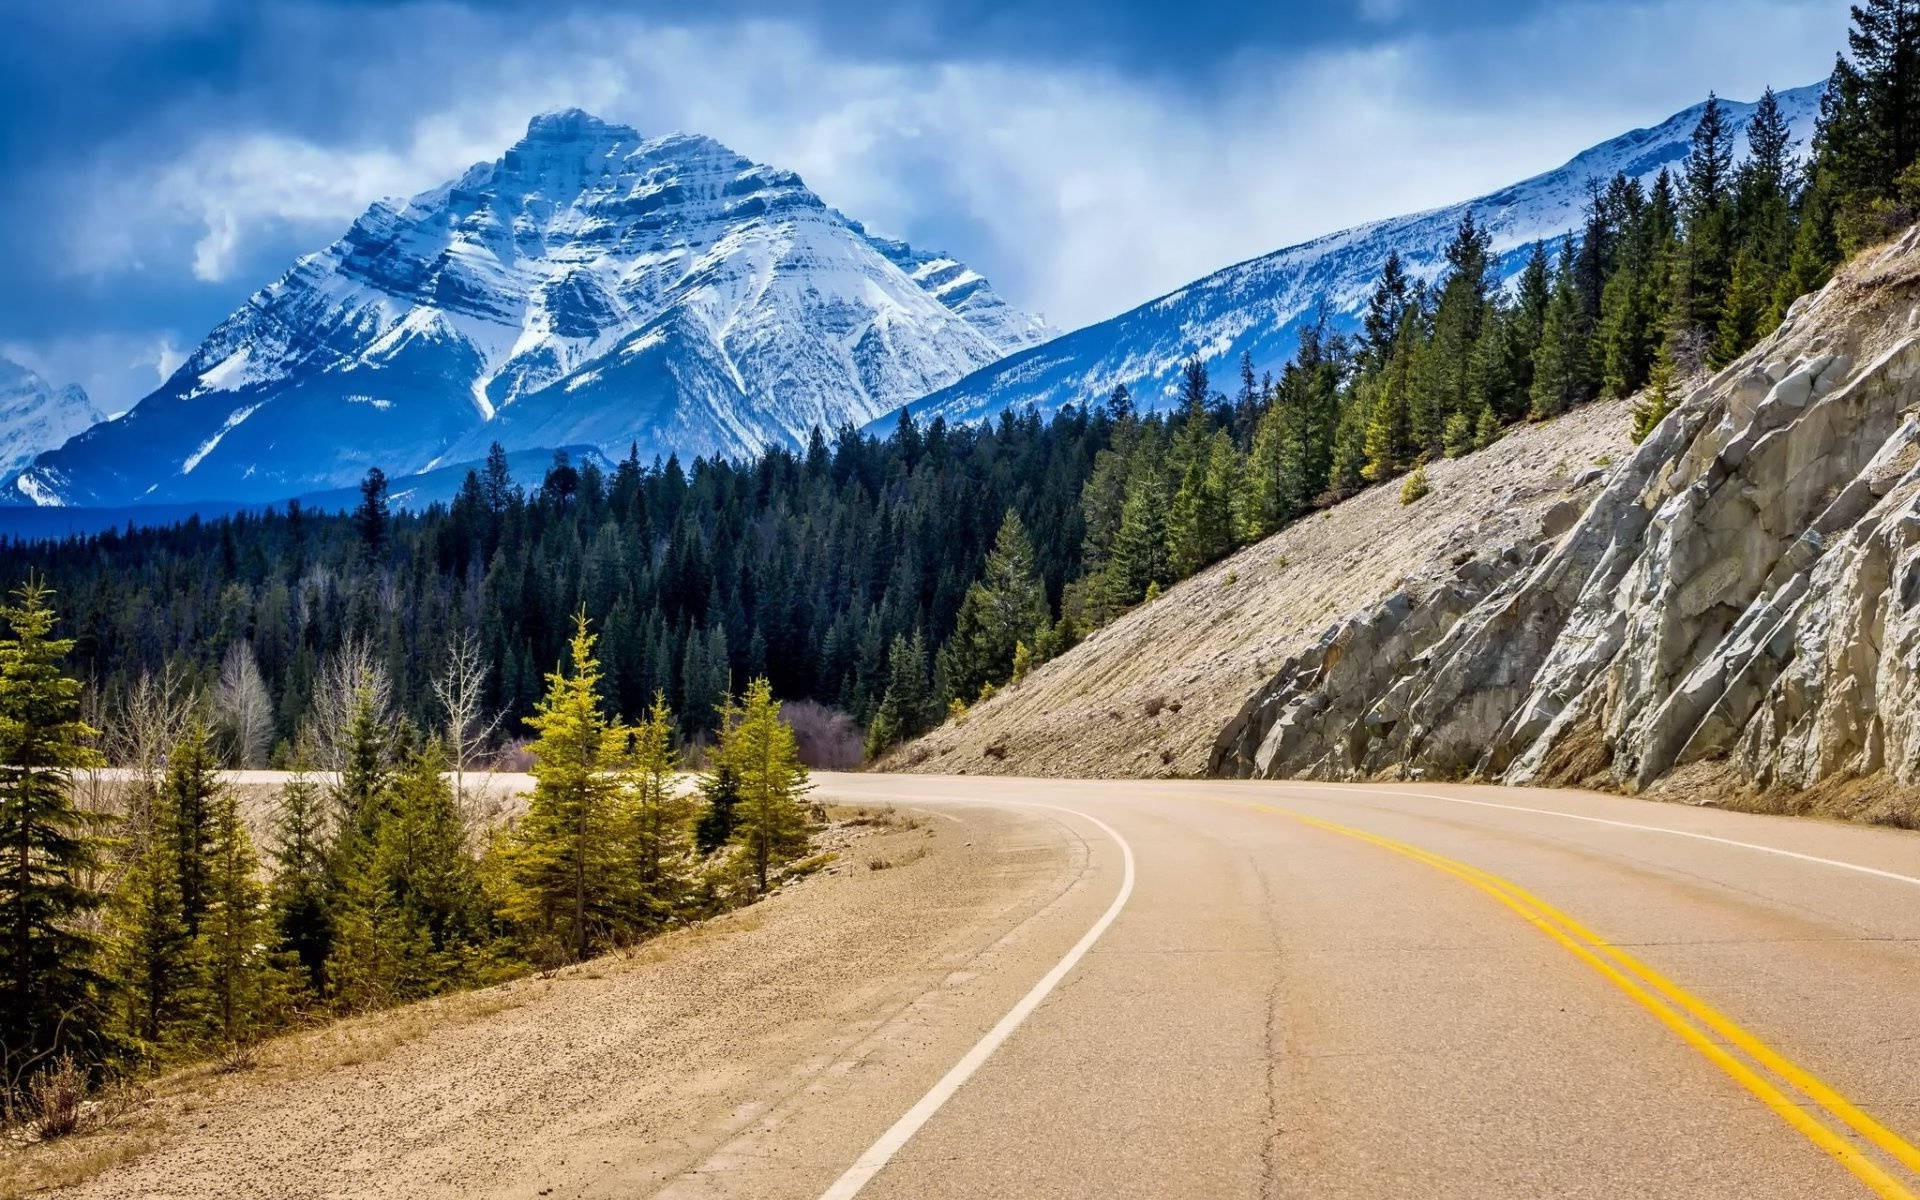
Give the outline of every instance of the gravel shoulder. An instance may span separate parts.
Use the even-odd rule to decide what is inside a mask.
[[[715,1155],[766,1128],[797,1094],[812,1095],[870,1056],[898,1059],[867,1121],[843,1121],[845,1146],[823,1143],[818,1171],[830,1180],[1011,1001],[1031,980],[1026,955],[1044,957],[1084,926],[1079,910],[1092,900],[1085,845],[1056,820],[998,809],[943,816],[872,806],[873,824],[837,827],[834,866],[743,911],[565,971],[361,1018],[267,1044],[254,1068],[224,1075],[205,1068],[162,1079],[139,1110],[109,1130],[0,1160],[0,1196],[93,1171],[92,1179],[52,1194],[77,1197],[435,1197],[634,1195],[712,1170]]]

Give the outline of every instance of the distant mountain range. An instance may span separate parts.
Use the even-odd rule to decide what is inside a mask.
[[[369,466],[381,466],[416,503],[439,495],[496,440],[525,461],[551,447],[595,447],[604,455],[747,455],[849,422],[883,430],[905,404],[919,417],[969,421],[1031,403],[1045,411],[1100,398],[1125,383],[1144,407],[1169,403],[1182,360],[1196,351],[1226,374],[1245,350],[1262,369],[1284,364],[1321,301],[1339,326],[1353,323],[1390,252],[1398,251],[1414,276],[1436,277],[1455,226],[1469,208],[1490,234],[1504,274],[1516,272],[1531,243],[1578,230],[1589,181],[1622,172],[1645,181],[1684,160],[1701,105],[1584,151],[1560,168],[1465,203],[1352,228],[1227,268],[1109,320],[1060,336],[998,295],[984,278],[953,258],[876,236],[820,200],[793,173],[751,162],[705,136],[648,137],[574,109],[540,116],[502,157],[408,201],[373,204],[336,243],[301,260],[217,327],[164,385],[124,415],[79,432],[54,417],[80,411],[33,394],[22,404],[47,420],[0,418],[13,469],[44,448],[4,489],[14,503],[116,507],[214,500],[248,504],[351,488]],[[1819,104],[1818,85],[1779,94],[1804,151]],[[1754,105],[1724,102],[1742,126]]]
[[[94,505],[278,498],[351,484],[374,464],[397,477],[483,456],[495,440],[514,450],[588,443],[618,453],[744,456],[775,444],[800,444],[813,427],[863,422],[1052,334],[1038,318],[1012,309],[979,275],[953,259],[875,236],[822,201],[791,172],[753,163],[705,136],[648,138],[575,109],[541,115],[504,155],[405,203],[374,203],[335,244],[302,259],[218,326],[167,382],[121,418],[95,426],[17,476],[12,491],[35,504]]]
[[[1293,356],[1301,327],[1324,299],[1335,326],[1352,327],[1391,252],[1398,250],[1410,274],[1431,280],[1445,267],[1444,250],[1467,210],[1489,232],[1505,278],[1517,274],[1533,242],[1579,232],[1590,179],[1605,181],[1620,172],[1649,183],[1663,167],[1678,172],[1705,103],[1675,114],[1653,128],[1635,130],[1582,152],[1561,167],[1478,198],[1431,211],[1359,226],[1237,264],[1112,318],[1012,355],[910,405],[917,419],[977,420],[1014,405],[1034,404],[1043,411],[1105,397],[1123,383],[1142,407],[1163,407],[1172,401],[1183,360],[1197,352],[1219,371],[1235,371],[1243,350],[1261,367],[1276,369]],[[1776,95],[1806,153],[1823,87],[1812,85]],[[1731,119],[1743,130],[1754,104],[1721,101]],[[877,430],[895,420],[891,415],[874,424]]]
[[[71,384],[56,388],[37,373],[16,362],[0,356],[0,475],[11,474],[28,464],[36,455],[57,447],[107,416],[79,385]]]

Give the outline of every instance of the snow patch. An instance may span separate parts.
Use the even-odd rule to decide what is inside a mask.
[[[184,460],[179,473],[183,475],[191,473],[219,444],[226,434],[242,423],[263,405],[259,403],[232,411],[217,431]]]

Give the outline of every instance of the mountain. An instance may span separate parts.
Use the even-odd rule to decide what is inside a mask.
[[[38,454],[56,447],[107,416],[76,383],[57,389],[32,370],[0,356],[0,475],[17,471]]]
[[[1559,168],[1464,203],[1351,228],[1223,269],[1146,304],[995,363],[910,406],[917,418],[967,422],[1031,403],[1045,411],[1104,397],[1124,383],[1142,407],[1165,407],[1176,392],[1181,363],[1196,351],[1211,363],[1219,384],[1247,351],[1258,368],[1276,370],[1294,355],[1300,330],[1324,299],[1334,327],[1353,327],[1390,252],[1398,250],[1410,274],[1430,281],[1444,269],[1444,249],[1466,211],[1490,232],[1503,277],[1517,275],[1533,242],[1579,232],[1590,179],[1604,182],[1619,171],[1648,183],[1664,168],[1678,169],[1705,104],[1682,110],[1653,128],[1632,131],[1583,152]],[[1804,153],[1810,140],[1822,87],[1814,85],[1777,94]],[[1721,101],[1731,120],[1743,129],[1755,105]],[[891,415],[874,424],[876,429],[891,425]]]
[[[619,454],[747,455],[773,444],[800,444],[815,425],[860,424],[1051,334],[1040,320],[1012,310],[981,277],[953,259],[880,238],[824,203],[794,173],[751,162],[708,137],[678,134],[650,139],[575,109],[541,115],[503,156],[406,202],[376,202],[330,247],[305,257],[225,320],[164,385],[124,415],[41,457],[13,486],[34,503],[109,505],[203,499],[264,500],[350,485],[374,464],[396,477],[483,455],[494,440],[513,450],[588,444]]]

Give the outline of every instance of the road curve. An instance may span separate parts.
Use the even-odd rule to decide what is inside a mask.
[[[964,1197],[1345,1198],[1920,1198],[1920,834],[1563,792],[1471,787],[816,775],[818,798],[866,808],[867,825],[842,827],[835,866],[734,915],[559,974],[297,1035],[265,1048],[257,1069],[164,1085],[129,1144],[92,1151],[120,1163],[61,1196],[86,1198],[617,1200],[940,1200]],[[474,782],[499,797],[526,781],[496,776]]]
[[[1120,892],[1129,856],[1136,876],[1123,905],[1053,988],[952,1087],[939,1088],[962,1057],[904,1056],[884,1072],[897,1110],[867,1102],[866,1080],[843,1079],[817,1114],[795,1114],[751,1156],[802,1176],[777,1194],[761,1172],[701,1171],[699,1194],[896,1197],[1054,1196],[1497,1197],[1913,1197],[1920,1191],[1920,837],[1904,832],[1680,807],[1584,793],[1440,786],[1089,782],[823,775],[818,791],[832,800],[910,804],[958,816],[989,808],[1049,814],[1085,841],[1090,866],[1082,897],[1050,914],[1058,945],[1076,922],[1083,937]],[[860,1133],[873,1137],[862,1173],[846,1146]],[[1007,958],[1037,980],[1045,953]],[[918,1119],[900,1135],[916,1082]]]

